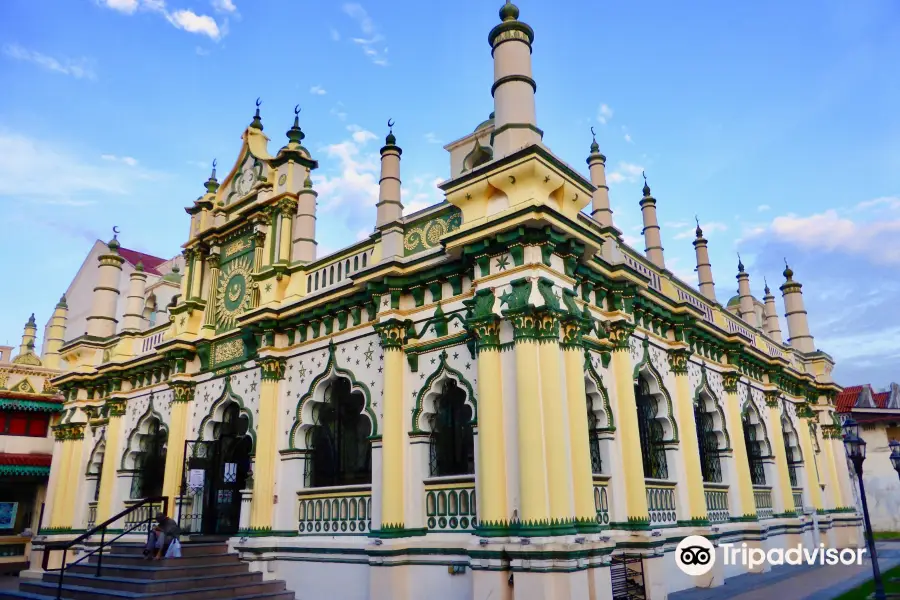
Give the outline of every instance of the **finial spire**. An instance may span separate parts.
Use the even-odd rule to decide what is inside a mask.
[[[596,140],[596,136],[595,131],[593,125],[590,129],[592,134],[592,143],[590,149],[592,154],[599,152],[599,146]]]
[[[787,281],[792,281],[793,272],[791,268],[789,266],[786,258],[784,258],[785,265],[785,269],[783,272],[783,274]]]
[[[644,171],[642,171],[642,176],[644,180],[643,193],[644,197],[650,197],[651,195],[651,191],[647,181],[647,177]]]
[[[765,295],[770,295],[770,289],[767,283],[767,279],[764,275],[764,291]]]
[[[738,259],[738,267],[739,273],[744,273],[745,271],[744,264],[743,264],[739,253],[737,253]]]
[[[294,108],[294,114],[295,116],[292,127],[286,132],[286,135],[291,142],[299,145],[305,137],[305,135],[302,131],[299,125],[299,114],[301,110],[298,103]]]
[[[205,182],[204,186],[208,193],[214,193],[218,190],[219,185],[216,178],[216,173],[217,159],[214,159],[212,163],[212,170],[209,179]]]
[[[703,237],[703,233],[701,228],[700,226],[699,219],[697,215],[695,215],[696,228],[695,232],[696,234],[696,238],[699,239]]]
[[[386,145],[390,146],[396,144],[396,138],[392,132],[392,128],[395,123],[393,119],[389,118],[387,124],[389,128],[389,132],[387,136],[385,141]]]
[[[117,226],[113,226],[112,230],[114,234],[112,239],[107,245],[110,251],[116,252],[120,246],[120,245],[117,239],[117,235],[120,231]]]
[[[261,101],[259,96],[256,101],[256,109],[254,117],[250,127],[263,131],[263,125],[261,121],[260,110]]]
[[[35,316],[34,313],[32,313],[27,323],[26,322],[26,327],[32,327],[36,326]]]
[[[504,21],[508,21],[517,20],[519,15],[519,10],[517,6],[513,4],[510,0],[506,0],[505,4],[500,10],[500,18]]]

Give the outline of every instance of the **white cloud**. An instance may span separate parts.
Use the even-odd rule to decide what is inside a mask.
[[[643,238],[627,234],[623,234],[622,238],[625,244],[635,249],[638,249],[639,245],[643,245]]]
[[[108,154],[101,155],[101,159],[108,161],[115,162],[119,162],[128,166],[135,167],[138,163],[137,159],[129,156],[120,156]]]
[[[91,66],[91,61],[84,58],[75,60],[66,58],[58,59],[23,47],[17,44],[8,44],[3,47],[3,54],[12,59],[35,64],[47,70],[71,76],[77,79],[87,79],[92,80],[96,79],[96,75]]]
[[[441,144],[441,141],[434,132],[427,132],[424,137],[425,141],[430,144]]]
[[[310,88],[310,93],[314,95],[324,95],[328,92],[321,86],[319,85],[315,85]]]
[[[900,197],[881,197],[875,199],[861,202],[857,204],[855,208],[858,210],[879,209],[881,208],[889,210],[895,210],[900,209]]]
[[[332,41],[336,42],[340,41],[341,37],[340,33],[334,28],[330,28],[330,36]]]
[[[642,166],[633,163],[623,162],[619,162],[617,167],[607,175],[607,179],[608,183],[615,184],[626,182],[636,182],[644,170]]]
[[[363,145],[369,141],[374,140],[377,136],[373,132],[363,129],[357,125],[351,125],[353,124],[347,126],[347,130],[351,132],[353,141],[358,144]]]
[[[354,211],[375,206],[378,197],[379,187],[378,183],[380,164],[377,152],[367,147],[368,142],[375,138],[375,134],[351,124],[347,129],[352,134],[350,139],[326,146],[324,150],[329,158],[336,159],[339,165],[338,173],[331,175],[326,174],[313,176],[315,188],[318,193],[322,212],[330,212],[342,207]]]
[[[133,14],[137,9],[139,4],[138,0],[98,0],[98,3],[113,10],[127,14]]]
[[[700,225],[705,237],[712,232],[723,232],[728,230],[728,226],[726,224],[719,222],[705,222]],[[677,240],[686,239],[693,239],[696,235],[696,225],[686,228],[676,234],[673,238]]]
[[[363,229],[358,231],[356,235],[356,239],[357,241],[361,241],[367,239],[371,234],[371,230],[365,229]]]
[[[346,121],[348,115],[344,109],[344,105],[339,101],[330,111],[331,115],[336,117],[342,121]]]
[[[236,13],[237,9],[235,5],[232,0],[212,0],[211,4],[215,10],[225,13]]]
[[[757,207],[757,211],[759,212],[763,212],[767,211],[771,209],[771,206],[766,204],[762,204]]]
[[[195,49],[196,54],[200,56],[208,56],[210,53],[210,51],[201,47],[197,46]]]
[[[223,22],[221,26],[211,16],[199,14],[187,9],[181,9],[170,12],[166,6],[165,0],[100,0],[101,5],[121,13],[131,15],[141,8],[147,11],[160,14],[172,25],[181,30],[206,36],[213,40],[218,41],[226,34],[227,21]],[[232,12],[235,8],[232,0],[213,0],[213,6],[222,12]]]
[[[198,15],[190,10],[178,10],[166,15],[167,20],[177,28],[182,29],[188,32],[201,34],[209,37],[214,40],[219,40],[222,34],[216,22],[212,17],[205,15]]]
[[[409,215],[437,204],[443,200],[443,193],[436,187],[443,180],[439,177],[434,177],[429,174],[415,176],[404,183],[401,190],[404,206],[403,215]]]
[[[624,140],[628,143],[633,143],[632,137],[627,133],[625,133],[624,136]]]
[[[597,117],[597,121],[602,124],[607,124],[608,121],[612,119],[613,115],[613,110],[606,104],[601,104],[598,110]]]
[[[365,9],[359,3],[345,3],[342,8],[345,13],[357,23],[363,36],[351,38],[353,42],[361,46],[365,55],[375,64],[381,66],[388,66],[387,56],[388,48],[384,45],[385,39]]]

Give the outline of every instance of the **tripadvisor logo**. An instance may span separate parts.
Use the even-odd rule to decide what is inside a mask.
[[[693,535],[681,540],[675,550],[676,563],[680,570],[690,576],[700,576],[709,572],[714,566],[716,559],[715,547],[706,537]]]

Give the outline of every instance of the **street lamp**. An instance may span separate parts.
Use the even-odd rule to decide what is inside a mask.
[[[843,423],[843,441],[847,456],[853,464],[858,480],[864,516],[865,530],[866,539],[872,561],[875,590],[874,596],[875,600],[885,600],[885,593],[882,581],[872,532],[863,479],[863,465],[866,455],[866,442],[859,437],[859,425],[849,416]],[[897,444],[898,454],[897,461],[900,461],[900,443]]]
[[[896,440],[891,440],[889,443],[890,451],[891,449],[890,459],[895,470],[900,476],[900,443]]]

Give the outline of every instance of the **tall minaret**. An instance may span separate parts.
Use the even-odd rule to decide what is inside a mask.
[[[782,343],[782,335],[776,309],[775,300],[766,281],[764,291],[764,332],[771,338],[778,343]]]
[[[759,326],[754,308],[753,299],[750,287],[749,276],[738,254],[738,274],[736,278],[738,282],[739,306],[739,315],[741,319],[755,327]]]
[[[126,304],[122,331],[140,332],[144,327],[143,313],[145,284],[147,277],[142,262],[138,262],[134,270],[130,275],[128,294],[126,298]]]
[[[124,259],[117,253],[120,245],[115,234],[113,238],[108,244],[108,253],[102,254],[98,260],[98,277],[97,284],[93,291],[93,301],[90,314],[87,318],[87,334],[92,337],[105,338],[115,335],[118,321],[115,317],[120,293],[119,288],[119,279]]]
[[[35,342],[37,329],[34,312],[32,313],[24,328],[18,355],[23,356],[30,353],[34,353]]]
[[[693,243],[695,249],[699,287],[701,293],[712,302],[716,302],[715,290],[708,250],[708,241],[703,237],[703,233],[699,223],[699,219],[695,217],[697,222],[696,237]]]
[[[388,120],[389,132],[385,140],[385,146],[381,148],[381,169],[379,185],[379,200],[377,204],[377,213],[376,228],[382,231],[382,257],[386,258],[403,255],[403,232],[399,222],[402,217],[403,207],[401,200],[400,162],[402,151],[396,144],[396,138],[392,132],[393,120]]]
[[[494,82],[492,88],[492,95],[494,99],[494,129],[492,136],[493,158],[499,159],[527,146],[540,143],[543,133],[536,125],[535,96],[536,84],[532,77],[531,55],[534,32],[530,26],[518,20],[519,9],[508,0],[500,10],[501,23],[493,28],[488,35],[494,61]]]
[[[604,227],[612,226],[612,210],[610,209],[609,192],[605,174],[606,158],[599,150],[593,127],[591,129],[593,140],[590,148],[591,152],[587,160],[590,172],[591,183],[596,187],[592,197],[591,216]]]
[[[809,331],[807,312],[805,309],[801,290],[802,286],[799,282],[792,281],[793,273],[785,260],[786,267],[783,274],[787,281],[779,288],[782,292],[788,328],[789,342],[792,348],[804,353],[815,352],[814,340]]]
[[[663,250],[661,243],[660,228],[658,222],[656,212],[656,200],[652,197],[645,173],[644,175],[643,197],[639,204],[642,210],[643,226],[643,234],[645,238],[645,252],[648,259],[661,269],[665,268],[665,264]]]
[[[307,263],[315,261],[317,252],[316,231],[316,211],[317,193],[312,187],[311,177],[307,174],[302,188],[298,193],[298,207],[296,221],[294,226],[293,255],[294,260]]]
[[[47,339],[43,351],[42,361],[45,367],[52,369],[60,369],[61,364],[60,359],[61,355],[60,350],[64,343],[68,306],[64,294],[56,306],[49,325],[47,333]]]

